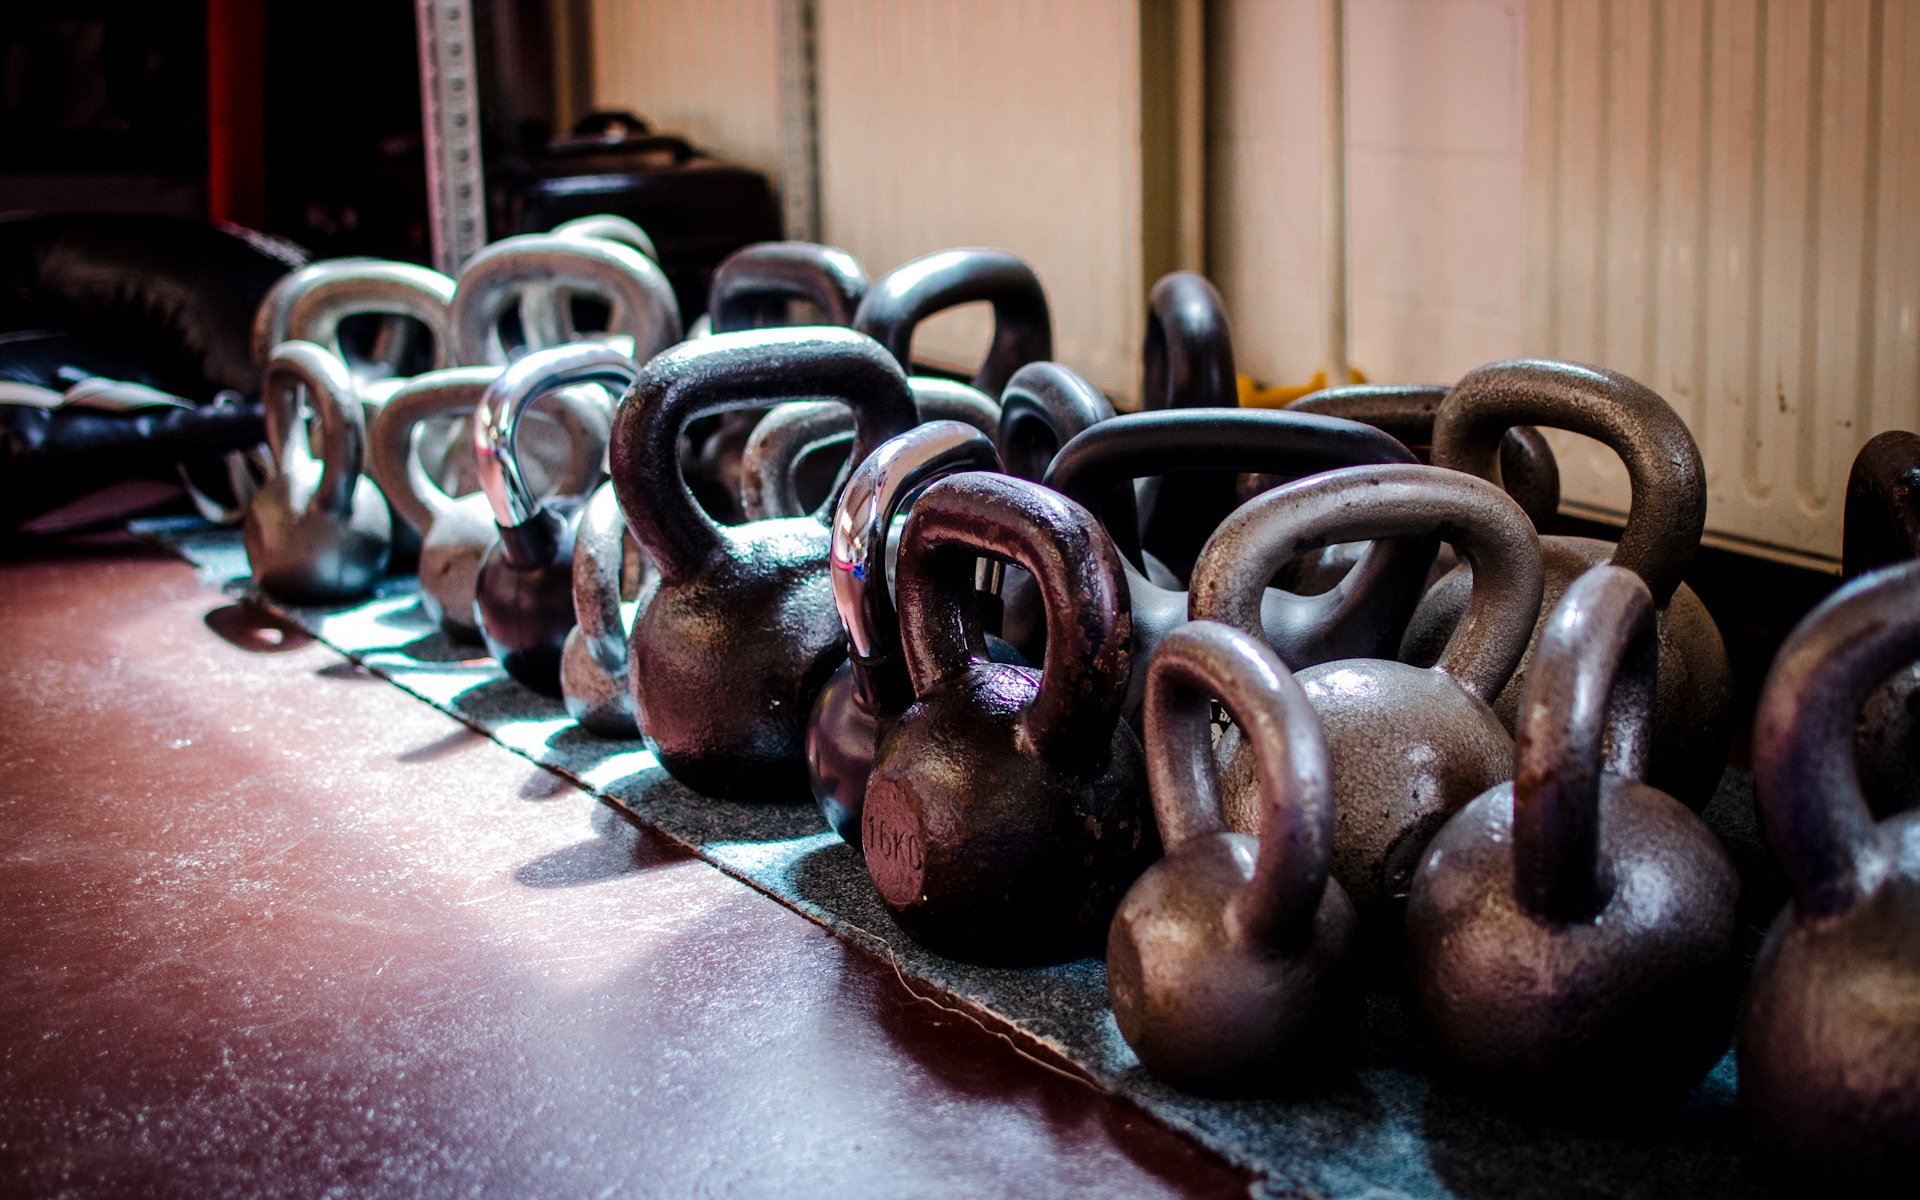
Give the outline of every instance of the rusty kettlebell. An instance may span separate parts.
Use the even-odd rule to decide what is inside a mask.
[[[1426,1022],[1451,1060],[1476,1079],[1532,1100],[1582,1108],[1678,1098],[1720,1058],[1731,1034],[1740,981],[1735,919],[1740,882],[1730,857],[1691,810],[1641,781],[1649,739],[1656,651],[1654,598],[1638,574],[1603,564],[1574,579],[1542,628],[1520,707],[1515,779],[1486,791],[1453,816],[1431,841],[1412,884],[1406,926],[1411,973]]]
[[[732,799],[798,799],[806,795],[805,726],[815,696],[847,651],[828,576],[829,530],[810,516],[720,526],[697,504],[682,474],[679,447],[686,424],[706,415],[801,397],[837,397],[856,412],[856,460],[917,422],[906,377],[882,347],[863,335],[829,326],[716,334],[675,347],[646,364],[618,410],[612,447],[613,482],[630,530],[659,573],[659,584],[635,621],[629,645],[629,677],[637,719],[663,768],[696,791]]]
[[[655,579],[651,564],[629,533],[610,482],[600,486],[589,499],[578,521],[574,542],[572,578],[575,627],[566,635],[560,667],[561,697],[570,716],[589,732],[605,738],[630,739],[640,735],[628,686],[627,651],[633,616],[648,601]]]
[[[1156,470],[1172,481],[1203,471],[1231,483],[1237,473],[1252,471],[1296,477],[1359,464],[1412,463],[1412,455],[1394,438],[1361,423],[1284,411],[1216,408],[1122,414],[1084,430],[1063,447],[1046,474],[1045,484],[1095,511],[1109,512],[1113,496],[1125,497],[1134,479]],[[1430,539],[1383,542],[1340,587],[1311,598],[1268,588],[1261,599],[1261,624],[1268,642],[1296,669],[1335,659],[1377,657],[1392,652],[1424,584],[1435,545]],[[1120,553],[1131,600],[1134,662],[1142,667],[1160,639],[1188,620],[1189,596],[1183,588],[1158,585],[1132,566],[1140,551],[1136,530],[1110,517],[1104,525]],[[1029,658],[1041,651],[1031,639],[1038,623],[1021,610],[1032,605],[1030,589],[1009,589],[1006,599],[1009,638]],[[1145,669],[1134,670],[1123,711],[1137,729],[1146,685]]]
[[[279,470],[251,497],[243,521],[243,541],[254,586],[277,599],[302,604],[329,604],[370,595],[385,570],[390,552],[391,516],[374,482],[361,473],[365,426],[355,384],[344,362],[325,348],[303,341],[286,341],[276,346],[268,360],[262,387],[263,409],[271,457]],[[319,428],[320,458],[314,460],[299,415],[303,407]]]
[[[1867,696],[1920,655],[1920,563],[1910,562],[1869,573],[1843,586],[1804,619],[1784,644],[1763,687],[1753,733],[1755,790],[1763,829],[1791,884],[1792,898],[1772,927],[1756,962],[1737,1038],[1736,1055],[1741,1102],[1763,1150],[1792,1167],[1820,1190],[1894,1195],[1920,1172],[1920,811],[1909,809],[1876,824],[1859,787],[1852,750],[1858,713]]]
[[[1229,324],[1220,295],[1206,277],[1190,271],[1175,271],[1160,278],[1150,291],[1143,355],[1141,402],[1143,410],[1232,409],[1239,407],[1236,372]],[[1239,503],[1238,480],[1231,474],[1211,472],[1142,479],[1138,486],[1142,548],[1166,566],[1176,579],[1187,580],[1204,540]]]
[[[1092,513],[1048,488],[1004,476],[975,471],[933,483],[912,507],[903,536],[896,580],[902,647],[914,699],[907,711],[883,733],[866,793],[861,832],[869,873],[899,924],[916,940],[941,954],[972,962],[1027,963],[1063,960],[1096,949],[1119,896],[1156,853],[1139,739],[1120,718],[1120,701],[1131,664],[1128,602],[1117,554]],[[1038,581],[1050,626],[1043,669],[990,662],[972,603],[978,557],[1017,563]]]
[[[1337,1055],[1351,1014],[1352,956],[1357,918],[1351,902],[1330,873],[1336,802],[1326,741],[1317,716],[1298,683],[1269,646],[1231,627],[1201,620],[1172,631],[1157,647],[1146,669],[1148,768],[1155,818],[1166,853],[1126,892],[1108,932],[1108,992],[1120,1032],[1150,1072],[1186,1090],[1211,1093],[1284,1091]],[[1211,700],[1216,696],[1231,715],[1257,765],[1263,813],[1258,835],[1229,831],[1223,816],[1210,730]]]
[[[895,520],[930,482],[964,470],[998,471],[1001,464],[990,440],[976,429],[955,421],[930,421],[884,443],[851,474],[831,522],[830,563],[834,602],[847,635],[848,656],[818,695],[807,723],[806,754],[813,794],[832,830],[858,849],[860,842],[860,818],[881,727],[897,719],[914,697],[901,655],[897,613],[891,592],[888,545]]]
[[[497,537],[493,509],[481,491],[453,497],[430,475],[416,450],[425,422],[444,416],[470,417],[486,389],[501,372],[494,367],[456,367],[419,374],[397,389],[373,419],[369,432],[368,459],[370,472],[388,499],[394,515],[412,528],[421,539],[418,570],[421,604],[431,619],[450,637],[463,642],[481,641],[472,617],[479,562]],[[558,393],[552,415],[564,435],[569,452],[558,479],[550,479],[537,462],[526,462],[529,484],[536,493],[584,494],[598,482],[607,433],[604,394],[595,388],[589,396],[574,390]]]
[[[825,500],[839,490],[850,467],[848,459],[853,437],[853,416],[839,403],[809,400],[788,402],[774,408],[753,428],[741,457],[739,506],[748,520],[813,513],[826,521]],[[989,438],[997,432],[1000,410],[995,402],[969,385],[929,376],[914,376],[909,379],[920,421],[957,421],[973,427]]]
[[[1869,440],[1856,456],[1849,473],[1844,510],[1842,564],[1844,577],[1850,579],[1880,567],[1920,557],[1920,434],[1889,430]],[[1863,705],[1856,740],[1856,757],[1863,790],[1875,818],[1882,818],[1920,803],[1920,731],[1916,731],[1916,711],[1920,709],[1920,663],[1892,675]]]
[[[1264,587],[1280,567],[1301,552],[1344,541],[1437,537],[1452,544],[1475,569],[1466,616],[1431,669],[1389,660],[1352,659],[1321,663],[1296,674],[1325,727],[1339,801],[1332,870],[1365,919],[1394,918],[1428,840],[1453,812],[1512,773],[1513,740],[1489,706],[1522,656],[1537,616],[1543,582],[1538,541],[1522,509],[1494,485],[1461,473],[1416,464],[1348,468],[1309,477],[1255,497],[1228,518],[1205,547],[1190,586],[1190,615],[1260,634]],[[1252,772],[1235,729],[1221,738],[1225,807],[1230,828],[1257,831],[1261,815]]]
[[[1597,439],[1623,459],[1632,487],[1631,503],[1619,544],[1588,538],[1552,536],[1539,539],[1548,579],[1544,602],[1549,611],[1572,580],[1592,566],[1606,561],[1633,570],[1646,580],[1659,608],[1660,655],[1647,782],[1697,811],[1710,799],[1725,769],[1731,737],[1731,681],[1724,643],[1711,615],[1683,578],[1697,550],[1705,522],[1706,486],[1703,462],[1685,422],[1655,393],[1621,374],[1582,365],[1541,360],[1511,360],[1479,368],[1460,380],[1441,407],[1434,426],[1434,464],[1494,480],[1504,434],[1518,424],[1558,428]],[[1459,618],[1470,581],[1458,569],[1431,589],[1412,620],[1401,653],[1410,662],[1431,662]],[[1528,664],[1525,658],[1494,705],[1504,723],[1512,729]]]
[[[515,442],[522,415],[539,397],[567,388],[595,384],[612,389],[630,384],[637,371],[632,361],[609,344],[586,342],[535,350],[501,371],[486,388],[473,414],[473,438],[480,483],[495,518],[496,538],[483,555],[475,583],[474,620],[487,650],[511,677],[539,694],[561,695],[560,668],[564,642],[575,623],[572,572],[575,531],[585,496],[565,496],[542,502],[527,480]]]
[[[1045,290],[1030,265],[1006,251],[983,248],[959,248],[935,252],[902,264],[878,279],[858,307],[852,327],[879,340],[907,372],[919,374],[910,357],[916,327],[939,312],[976,302],[989,302],[994,315],[991,346],[969,382],[988,396],[998,396],[1012,375],[1023,365],[1052,357],[1051,317]]]
[[[630,245],[604,238],[547,234],[519,234],[490,244],[470,259],[461,271],[448,316],[456,361],[468,365],[503,365],[531,351],[580,341],[603,342],[632,360],[643,361],[681,339],[681,323],[676,299],[659,265]],[[607,332],[581,335],[563,313],[570,306],[553,300],[557,294],[592,297],[610,308]],[[521,329],[516,340],[501,324],[509,314],[530,315],[535,324]],[[521,306],[528,291],[547,297],[545,302]]]

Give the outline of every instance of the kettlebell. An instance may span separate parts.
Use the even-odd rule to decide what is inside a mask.
[[[625,386],[635,378],[636,365],[611,345],[586,342],[535,350],[504,369],[486,387],[473,413],[474,447],[481,488],[494,515],[497,537],[482,556],[475,584],[474,622],[488,651],[514,680],[543,695],[561,695],[560,662],[566,637],[575,624],[572,571],[575,532],[584,497],[568,496],[542,502],[528,482],[517,450],[516,437],[523,414],[535,400],[551,392],[580,385]]]
[[[482,558],[497,536],[492,506],[478,490],[455,498],[431,477],[415,451],[423,423],[440,416],[469,417],[500,370],[493,367],[457,367],[420,374],[398,389],[372,420],[369,437],[369,468],[397,516],[421,538],[418,571],[421,603],[430,618],[452,639],[477,644],[481,639],[473,620],[476,578]],[[525,461],[529,484],[536,493],[585,494],[599,480],[607,433],[604,396],[593,388],[587,395],[571,390],[557,394],[553,412],[570,452],[559,479],[551,479],[538,461]]]
[[[710,414],[802,397],[838,397],[856,412],[856,460],[917,422],[906,376],[876,342],[851,331],[824,326],[713,335],[666,350],[646,364],[618,409],[612,446],[613,482],[630,530],[659,573],[659,584],[635,621],[629,645],[629,681],[638,721],[663,768],[694,790],[729,799],[799,799],[807,794],[804,744],[806,719],[818,691],[845,655],[845,642],[828,579],[828,530],[807,516],[718,526],[697,503],[682,476],[678,446],[687,423]]]
[[[1412,450],[1417,461],[1430,464],[1435,414],[1450,389],[1443,385],[1364,384],[1330,388],[1307,395],[1289,406],[1287,411],[1312,413],[1358,421],[1388,433]],[[1519,426],[1506,431],[1500,445],[1498,482],[1521,506],[1539,531],[1551,532],[1559,514],[1560,482],[1557,462],[1546,439],[1535,428]],[[1288,589],[1311,595],[1327,590],[1345,574],[1366,548],[1360,544],[1329,547],[1290,566],[1283,579]],[[1277,478],[1249,474],[1240,480],[1243,499],[1286,482]],[[1433,564],[1431,582],[1436,582],[1458,562],[1450,547],[1442,547]]]
[[[1117,554],[1092,513],[1048,488],[999,475],[973,472],[937,481],[923,492],[906,521],[896,579],[902,646],[914,702],[882,735],[867,789],[861,833],[869,875],[902,929],[926,947],[960,961],[1009,964],[1059,961],[1097,949],[1123,890],[1156,855],[1140,741],[1120,717],[1120,702],[1131,664],[1128,600]],[[984,634],[971,610],[976,560],[983,555],[1019,564],[1039,582],[1050,627],[1042,670],[986,661]]]
[[[792,401],[773,408],[752,430],[742,454],[740,507],[748,520],[812,513],[826,522],[831,514],[823,510],[826,498],[839,490],[849,468],[848,457],[853,437],[853,417],[843,405],[830,401]],[[967,424],[990,438],[997,432],[1000,410],[996,403],[969,385],[928,376],[909,377],[920,421],[949,420]]]
[[[1029,264],[1006,251],[986,248],[959,248],[935,252],[900,265],[877,280],[856,311],[852,327],[879,340],[908,373],[922,374],[911,362],[912,336],[920,324],[940,312],[974,302],[989,302],[993,312],[993,335],[989,349],[969,381],[988,396],[998,396],[1016,370],[1027,363],[1052,358],[1051,318],[1044,288]]]
[[[640,736],[627,683],[627,644],[634,612],[646,603],[655,579],[650,563],[630,536],[610,482],[595,489],[579,519],[574,544],[572,576],[575,625],[564,641],[560,670],[561,695],[569,715],[591,733],[610,739],[630,739]]]
[[[858,850],[860,846],[860,819],[880,729],[898,718],[912,700],[912,687],[901,657],[897,615],[889,582],[888,540],[896,518],[930,482],[964,470],[997,471],[1001,464],[988,437],[960,422],[934,420],[885,442],[852,473],[832,520],[829,561],[835,606],[846,632],[849,654],[820,692],[807,722],[806,755],[812,792],[831,828]]]
[[[1539,539],[1548,579],[1544,603],[1550,611],[1571,581],[1593,565],[1608,562],[1633,570],[1646,580],[1657,602],[1660,652],[1647,782],[1697,811],[1710,799],[1724,771],[1731,738],[1731,681],[1724,643],[1710,613],[1683,580],[1705,527],[1706,474],[1696,445],[1684,422],[1657,394],[1621,374],[1575,364],[1538,360],[1511,360],[1476,369],[1457,383],[1435,418],[1434,464],[1494,480],[1503,435],[1517,424],[1560,428],[1597,439],[1622,457],[1632,486],[1632,500],[1620,541],[1554,536]],[[1470,584],[1462,568],[1435,584],[1416,611],[1401,649],[1404,659],[1431,663],[1459,619]],[[1504,724],[1513,729],[1529,660],[1525,659],[1494,705]]]
[[[1920,557],[1920,434],[1889,430],[1870,439],[1856,456],[1850,471],[1844,507],[1842,560],[1843,576],[1849,580],[1876,568]],[[1920,803],[1920,737],[1915,728],[1915,711],[1920,708],[1920,663],[1892,675],[1863,705],[1856,737],[1856,757],[1862,789],[1877,820]]]
[[[1284,411],[1216,408],[1168,410],[1118,415],[1084,430],[1064,446],[1047,472],[1046,485],[1096,511],[1117,492],[1124,494],[1134,479],[1153,470],[1174,481],[1204,471],[1231,484],[1237,472],[1255,471],[1296,477],[1359,464],[1412,463],[1412,455],[1396,440],[1374,428],[1349,421]],[[1377,657],[1391,654],[1425,582],[1435,544],[1429,538],[1381,543],[1347,584],[1319,596],[1303,597],[1267,587],[1260,603],[1261,629],[1283,660],[1298,668],[1336,659]],[[1189,597],[1184,589],[1156,584],[1128,561],[1139,556],[1138,530],[1108,521],[1106,529],[1119,551],[1131,601],[1134,661],[1142,669],[1157,642],[1188,620]],[[1031,658],[1039,654],[1032,590],[1009,588],[1006,598],[1008,640]],[[1122,712],[1138,729],[1146,687],[1145,669],[1133,671]]]
[[[1034,482],[1040,482],[1062,446],[1085,429],[1116,414],[1109,399],[1076,371],[1056,361],[1031,362],[1018,369],[1002,391],[997,445],[1008,474]],[[1125,499],[1137,526],[1137,508],[1130,494]]]
[[[1657,655],[1654,597],[1641,578],[1625,568],[1600,564],[1572,581],[1542,629],[1521,701],[1514,781],[1492,787],[1451,817],[1428,846],[1409,895],[1406,928],[1411,974],[1426,1023],[1450,1059],[1473,1078],[1516,1098],[1584,1109],[1677,1100],[1720,1058],[1732,1032],[1742,966],[1735,941],[1739,880],[1731,858],[1691,810],[1643,783]]]
[[[1108,932],[1107,957],[1109,999],[1122,1035],[1150,1072],[1184,1090],[1206,1093],[1269,1093],[1287,1090],[1338,1055],[1352,1010],[1352,957],[1357,919],[1352,903],[1330,873],[1336,801],[1325,735],[1308,699],[1278,655],[1262,641],[1219,623],[1198,621],[1173,630],[1159,643],[1146,667],[1147,765],[1156,824],[1166,851],[1126,892]],[[1242,732],[1258,770],[1263,816],[1258,835],[1230,831],[1222,813],[1210,726],[1211,698],[1218,697]]]
[[[1909,809],[1876,824],[1860,790],[1851,751],[1861,702],[1890,676],[1920,659],[1920,563],[1909,562],[1865,574],[1834,593],[1803,620],[1784,644],[1763,686],[1753,733],[1754,781],[1761,823],[1792,888],[1792,898],[1767,935],[1754,969],[1736,1044],[1740,1100],[1762,1149],[1824,1192],[1898,1193],[1920,1172],[1920,811]]]
[[[1205,277],[1190,271],[1175,271],[1160,278],[1150,291],[1143,357],[1141,403],[1143,410],[1238,409],[1237,378],[1228,319],[1219,293]],[[1239,503],[1237,478],[1227,473],[1210,472],[1141,479],[1138,488],[1142,546],[1181,580],[1188,578],[1205,539]]]
[[[1461,473],[1417,464],[1346,468],[1307,477],[1256,497],[1229,516],[1202,551],[1189,592],[1191,615],[1260,634],[1264,586],[1281,566],[1304,550],[1347,540],[1438,537],[1452,544],[1475,569],[1466,616],[1432,668],[1385,660],[1349,659],[1320,663],[1295,674],[1325,727],[1339,801],[1332,870],[1366,921],[1377,926],[1396,920],[1427,841],[1455,810],[1512,774],[1513,741],[1490,706],[1523,654],[1537,617],[1543,582],[1538,540],[1519,505],[1493,485]],[[1250,833],[1262,817],[1252,771],[1237,730],[1229,728],[1221,739],[1224,802],[1229,827]]]
[[[546,234],[518,234],[490,244],[469,260],[461,272],[448,315],[456,360],[467,365],[505,364],[532,350],[566,344],[580,336],[561,312],[571,306],[551,301],[554,292],[597,298],[610,307],[607,333],[587,336],[587,341],[602,341],[629,358],[640,362],[681,339],[678,305],[660,266],[630,246],[603,238]],[[520,330],[523,343],[511,344],[502,333],[502,320],[510,310],[536,320],[533,326]],[[529,288],[549,296],[547,301],[520,309],[520,299]]]
[[[361,598],[372,592],[387,565],[391,536],[390,512],[373,482],[361,474],[365,426],[353,379],[344,363],[325,348],[299,340],[278,344],[268,360],[262,386],[263,408],[270,452],[278,470],[249,501],[243,522],[243,542],[255,588],[277,599],[298,604],[329,604]],[[299,421],[300,400],[319,428],[320,458],[313,459]]]
[[[354,377],[369,384],[377,403],[384,379],[403,378],[447,363],[450,353],[446,312],[454,291],[454,280],[443,274],[417,265],[365,257],[350,257],[316,261],[283,276],[269,291],[255,313],[251,335],[253,358],[263,369],[275,346],[287,340],[308,340],[327,347],[346,361]],[[370,341],[342,336],[349,317],[379,314]],[[418,345],[418,327],[426,328],[431,344]]]
[[[870,283],[865,270],[851,255],[835,247],[800,241],[754,243],[735,251],[720,263],[709,286],[707,312],[690,336],[808,323],[848,326]],[[697,498],[714,518],[730,524],[751,518],[740,510],[741,462],[749,435],[766,413],[762,408],[733,410],[691,425],[683,451],[684,471]]]
[[[611,308],[603,295],[577,295],[563,286],[529,283],[518,290],[516,318],[523,338],[527,331],[545,331],[541,336],[553,339],[550,344],[589,340],[611,332]],[[554,226],[550,233],[561,238],[607,240],[626,246],[657,264],[660,260],[656,245],[643,229],[630,219],[614,214],[603,213],[576,218]]]

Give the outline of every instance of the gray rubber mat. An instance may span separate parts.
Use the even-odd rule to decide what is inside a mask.
[[[699,796],[670,779],[639,742],[606,742],[577,728],[559,705],[512,682],[477,649],[449,642],[426,618],[408,580],[395,580],[375,599],[347,609],[322,610],[266,605],[367,669],[590,790],[730,873],[895,966],[905,976],[1049,1049],[1101,1085],[1258,1175],[1256,1195],[1348,1197],[1723,1197],[1761,1194],[1761,1177],[1735,1109],[1734,1068],[1728,1055],[1677,1109],[1623,1112],[1606,1118],[1547,1118],[1488,1099],[1437,1077],[1406,997],[1387,978],[1370,988],[1362,1001],[1347,1069],[1288,1099],[1208,1100],[1170,1089],[1146,1074],[1120,1036],[1106,1004],[1104,968],[1093,958],[1043,969],[986,969],[957,963],[919,949],[894,926],[854,853],[830,833],[806,796],[789,803],[728,803]],[[1762,921],[1778,908],[1780,890],[1752,824],[1750,782],[1730,771],[1706,816],[1748,878],[1748,951],[1756,948]],[[188,522],[149,522],[136,527],[192,562],[207,580],[238,594],[245,592],[246,568],[237,533]]]

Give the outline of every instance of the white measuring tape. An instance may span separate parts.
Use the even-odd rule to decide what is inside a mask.
[[[477,62],[475,58],[472,14],[469,0],[416,0],[425,157],[429,198],[429,214],[435,267],[451,276],[486,242],[484,191],[481,152]]]

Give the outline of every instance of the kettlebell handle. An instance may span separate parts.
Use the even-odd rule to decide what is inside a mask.
[[[881,346],[861,334],[832,326],[723,333],[674,346],[644,364],[616,413],[611,450],[612,479],[631,530],[667,583],[689,578],[731,551],[728,535],[697,502],[682,475],[679,444],[686,425],[697,418],[740,408],[762,408],[788,400],[831,398],[846,404],[854,412],[855,434],[851,461],[861,462],[883,442],[917,425],[917,414],[905,374]]]
[[[1841,915],[1870,893],[1888,869],[1893,855],[1883,842],[1860,787],[1855,754],[1855,726],[1865,699],[1891,676],[1920,658],[1920,561],[1910,561],[1868,573],[1839,588],[1801,621],[1782,647],[1763,685],[1753,733],[1754,778],[1759,809],[1770,847],[1790,879],[1798,912],[1809,918]]]
[[[1490,482],[1458,472],[1418,464],[1344,468],[1304,478],[1255,497],[1233,513],[1203,548],[1189,587],[1191,617],[1217,620],[1257,635],[1261,632],[1261,607],[1265,583],[1296,555],[1342,541],[1437,537],[1457,547],[1472,569],[1472,588],[1464,616],[1433,667],[1489,705],[1521,661],[1538,615],[1545,584],[1536,531],[1516,503]]]
[[[576,343],[535,351],[497,373],[473,410],[473,441],[478,478],[500,529],[507,530],[526,524],[541,515],[542,505],[525,478],[517,452],[517,431],[522,415],[533,402],[549,392],[576,385],[599,384],[613,390],[631,384],[638,371],[632,361],[609,346],[595,343]]]
[[[1434,429],[1433,462],[1489,480],[1495,479],[1502,438],[1512,427],[1529,425],[1557,428],[1595,438],[1619,455],[1627,469],[1632,495],[1626,522],[1611,562],[1634,571],[1646,580],[1658,605],[1664,607],[1684,580],[1704,530],[1707,503],[1705,470],[1696,442],[1681,417],[1651,389],[1615,371],[1556,361],[1517,359],[1493,363],[1474,370],[1458,382],[1438,412]]]
[[[1117,722],[1132,664],[1130,603],[1117,552],[1090,511],[1048,488],[999,475],[977,472],[936,481],[923,492],[910,513],[902,539],[896,584],[903,652],[914,694],[921,697],[986,654],[984,635],[972,613],[976,558],[984,555],[1021,566],[1033,576],[1045,610],[1046,646],[1038,692],[1020,717],[1023,739],[1042,754],[1078,762],[1105,757]]]
[[[1300,684],[1265,641],[1214,621],[1196,621],[1175,628],[1157,646],[1149,662],[1144,704],[1149,780],[1158,828],[1169,851],[1188,839],[1226,833],[1211,728],[1211,697],[1220,699],[1252,754],[1262,799],[1260,846],[1251,882],[1232,901],[1234,916],[1258,944],[1279,947],[1296,945],[1310,936],[1330,872],[1336,808],[1329,753],[1321,722]]]
[[[829,566],[835,604],[848,635],[851,662],[858,686],[880,712],[899,712],[912,700],[912,686],[901,665],[899,623],[888,585],[887,544],[892,522],[931,482],[962,471],[998,471],[1001,464],[990,440],[976,429],[956,421],[934,420],[887,441],[853,471],[832,521]]]
[[[997,396],[1019,366],[1053,356],[1050,312],[1044,288],[1031,266],[1010,252],[987,248],[960,248],[940,251],[906,262],[880,278],[860,303],[852,327],[881,341],[904,370],[909,370],[913,335],[920,324],[939,312],[973,302],[989,302],[993,308],[994,332],[991,346],[970,382],[989,396]]]
[[[1008,475],[1039,483],[1064,445],[1085,430],[1116,415],[1107,397],[1071,368],[1057,362],[1041,361],[1022,366],[1003,389],[997,444]],[[1096,508],[1108,530],[1134,530],[1133,546],[1138,554],[1138,516],[1136,499],[1132,489],[1118,489]],[[1143,565],[1137,557],[1132,562],[1137,569]]]
[[[777,241],[752,244],[731,254],[716,269],[707,295],[712,332],[730,332],[753,327],[768,305],[798,300],[809,302],[819,311],[821,323],[848,327],[871,285],[865,270],[852,255],[839,248],[801,241]]]
[[[660,262],[660,255],[651,237],[636,223],[625,217],[610,213],[601,213],[571,219],[553,227],[549,232],[556,236],[572,238],[595,238],[612,241],[630,247],[656,263]]]
[[[1164,275],[1151,289],[1144,346],[1141,403],[1144,410],[1196,408],[1232,409],[1240,407],[1230,330],[1222,298],[1206,277],[1186,270]]]
[[[437,271],[414,264],[376,260],[352,260],[318,279],[295,295],[286,312],[285,340],[302,340],[325,346],[344,359],[339,346],[339,327],[347,317],[368,313],[411,318],[425,325],[432,336],[434,351],[431,367],[446,367],[452,354],[449,332],[449,309],[455,293],[455,280]]]
[[[1648,753],[1658,647],[1653,596],[1637,573],[1603,563],[1575,578],[1542,627],[1520,699],[1512,819],[1515,899],[1524,909],[1545,920],[1568,924],[1587,921],[1604,907],[1612,884],[1600,874],[1598,854],[1601,773],[1636,781],[1643,777]]]
[[[341,358],[318,344],[295,340],[282,342],[270,355],[263,378],[263,411],[270,450],[280,471],[291,472],[297,457],[306,456],[306,438],[297,434],[297,392],[304,393],[307,408],[319,424],[321,449],[319,478],[305,508],[310,513],[326,513],[345,520],[351,511],[355,486],[361,473],[365,429],[364,416],[349,369]]]
[[[1861,449],[1851,466],[1845,497],[1842,560],[1844,577],[1851,578],[1875,568],[1920,557],[1920,435],[1905,431],[1887,431],[1873,437]]]
[[[576,562],[583,558],[594,563],[598,569],[573,571],[573,593],[577,627],[596,666],[612,678],[625,675],[627,627],[621,610],[626,555],[635,551],[622,516],[610,489],[604,495],[596,488],[582,510],[576,532],[575,550]]]
[[[498,336],[498,324],[505,311],[528,289],[584,293],[608,300],[614,311],[614,330],[634,338],[633,358],[641,362],[681,339],[680,317],[672,289],[658,265],[631,246],[604,238],[528,233],[502,239],[477,253],[461,272],[449,314],[454,355],[461,364],[504,364],[508,355]],[[529,344],[539,349],[564,343],[566,330],[555,327],[528,331]],[[558,305],[533,306],[532,312],[544,314],[547,324],[558,326]]]

